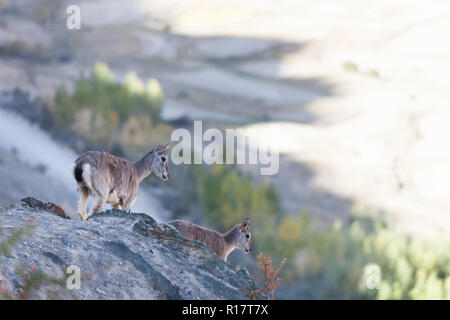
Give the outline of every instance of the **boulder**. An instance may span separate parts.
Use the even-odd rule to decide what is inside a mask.
[[[186,239],[172,226],[157,222],[149,215],[142,213],[127,213],[114,209],[99,213],[84,222],[74,219],[70,220],[55,212],[54,204],[45,204],[33,198],[27,198],[15,204],[0,208],[0,225],[2,229],[0,236],[0,243],[32,220],[32,231],[14,245],[8,255],[0,256],[0,281],[6,285],[6,290],[12,294],[18,294],[24,282],[17,270],[21,267],[32,272],[41,272],[52,277],[65,280],[73,274],[73,266],[78,267],[80,271],[80,288],[69,290],[64,284],[57,296],[64,299],[239,299],[258,298],[258,291],[254,281],[245,267],[230,265],[214,255],[209,249],[200,242]],[[49,295],[49,289],[36,290],[33,297],[40,299],[55,298]]]

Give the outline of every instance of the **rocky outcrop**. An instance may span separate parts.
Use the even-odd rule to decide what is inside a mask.
[[[218,258],[200,242],[186,239],[174,228],[166,224],[158,223],[150,216],[142,213],[134,213],[128,214],[119,210],[107,210],[96,215],[83,222],[73,219],[63,219],[60,211],[55,204],[45,204],[33,198],[27,198],[13,205],[2,207],[0,213],[1,238],[4,239],[29,221],[33,224],[32,232],[16,244],[9,255],[0,256],[0,281],[7,284],[8,291],[17,293],[23,281],[16,272],[18,265],[38,271],[50,276],[61,278],[69,265],[80,267],[81,283],[80,289],[69,290],[64,287],[60,294],[62,298],[95,299],[245,299],[257,297],[255,284],[245,267],[231,265]],[[38,298],[49,298],[45,290],[36,293]]]

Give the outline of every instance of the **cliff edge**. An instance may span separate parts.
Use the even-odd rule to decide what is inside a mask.
[[[0,256],[0,279],[8,292],[19,294],[25,281],[17,271],[18,266],[60,279],[66,279],[71,273],[64,274],[69,266],[77,266],[80,271],[80,288],[70,290],[63,287],[59,292],[60,298],[93,299],[246,299],[257,297],[255,283],[245,267],[231,265],[218,258],[202,243],[184,238],[177,230],[168,225],[156,222],[151,216],[141,213],[127,213],[115,209],[102,212],[82,222],[77,219],[68,219],[56,205],[43,203],[33,198],[26,198],[15,204],[6,206],[0,208],[0,243],[12,235],[18,229],[27,224],[32,224],[32,231],[15,244],[7,255]],[[51,298],[47,289],[36,290],[35,297],[41,299]]]

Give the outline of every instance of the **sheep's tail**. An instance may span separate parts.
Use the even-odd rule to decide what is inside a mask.
[[[73,171],[74,176],[76,181],[79,183],[83,182],[83,169],[80,163],[76,164],[75,165]]]
[[[74,177],[78,184],[83,184],[92,191],[93,190],[92,184],[91,171],[91,167],[89,163],[80,161],[75,163],[73,170]]]

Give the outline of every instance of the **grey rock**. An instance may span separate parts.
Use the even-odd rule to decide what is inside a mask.
[[[2,238],[8,235],[31,219],[35,226],[32,233],[14,247],[10,256],[0,256],[0,278],[10,283],[10,290],[17,290],[22,281],[15,271],[18,265],[28,266],[34,263],[39,266],[39,270],[50,276],[61,278],[67,267],[72,265],[79,266],[81,273],[81,288],[70,290],[63,288],[60,293],[62,298],[93,299],[246,299],[258,297],[255,293],[257,289],[255,283],[246,268],[240,266],[235,267],[218,258],[202,243],[184,238],[177,230],[168,225],[156,222],[152,217],[143,213],[133,213],[129,214],[119,210],[107,210],[89,218],[86,222],[64,219],[47,211],[38,200],[27,199],[18,203],[0,208],[0,223],[3,232]],[[38,298],[47,299],[46,290],[37,293]],[[33,203],[37,204],[36,208],[31,207]],[[27,255],[23,254],[26,248]]]

